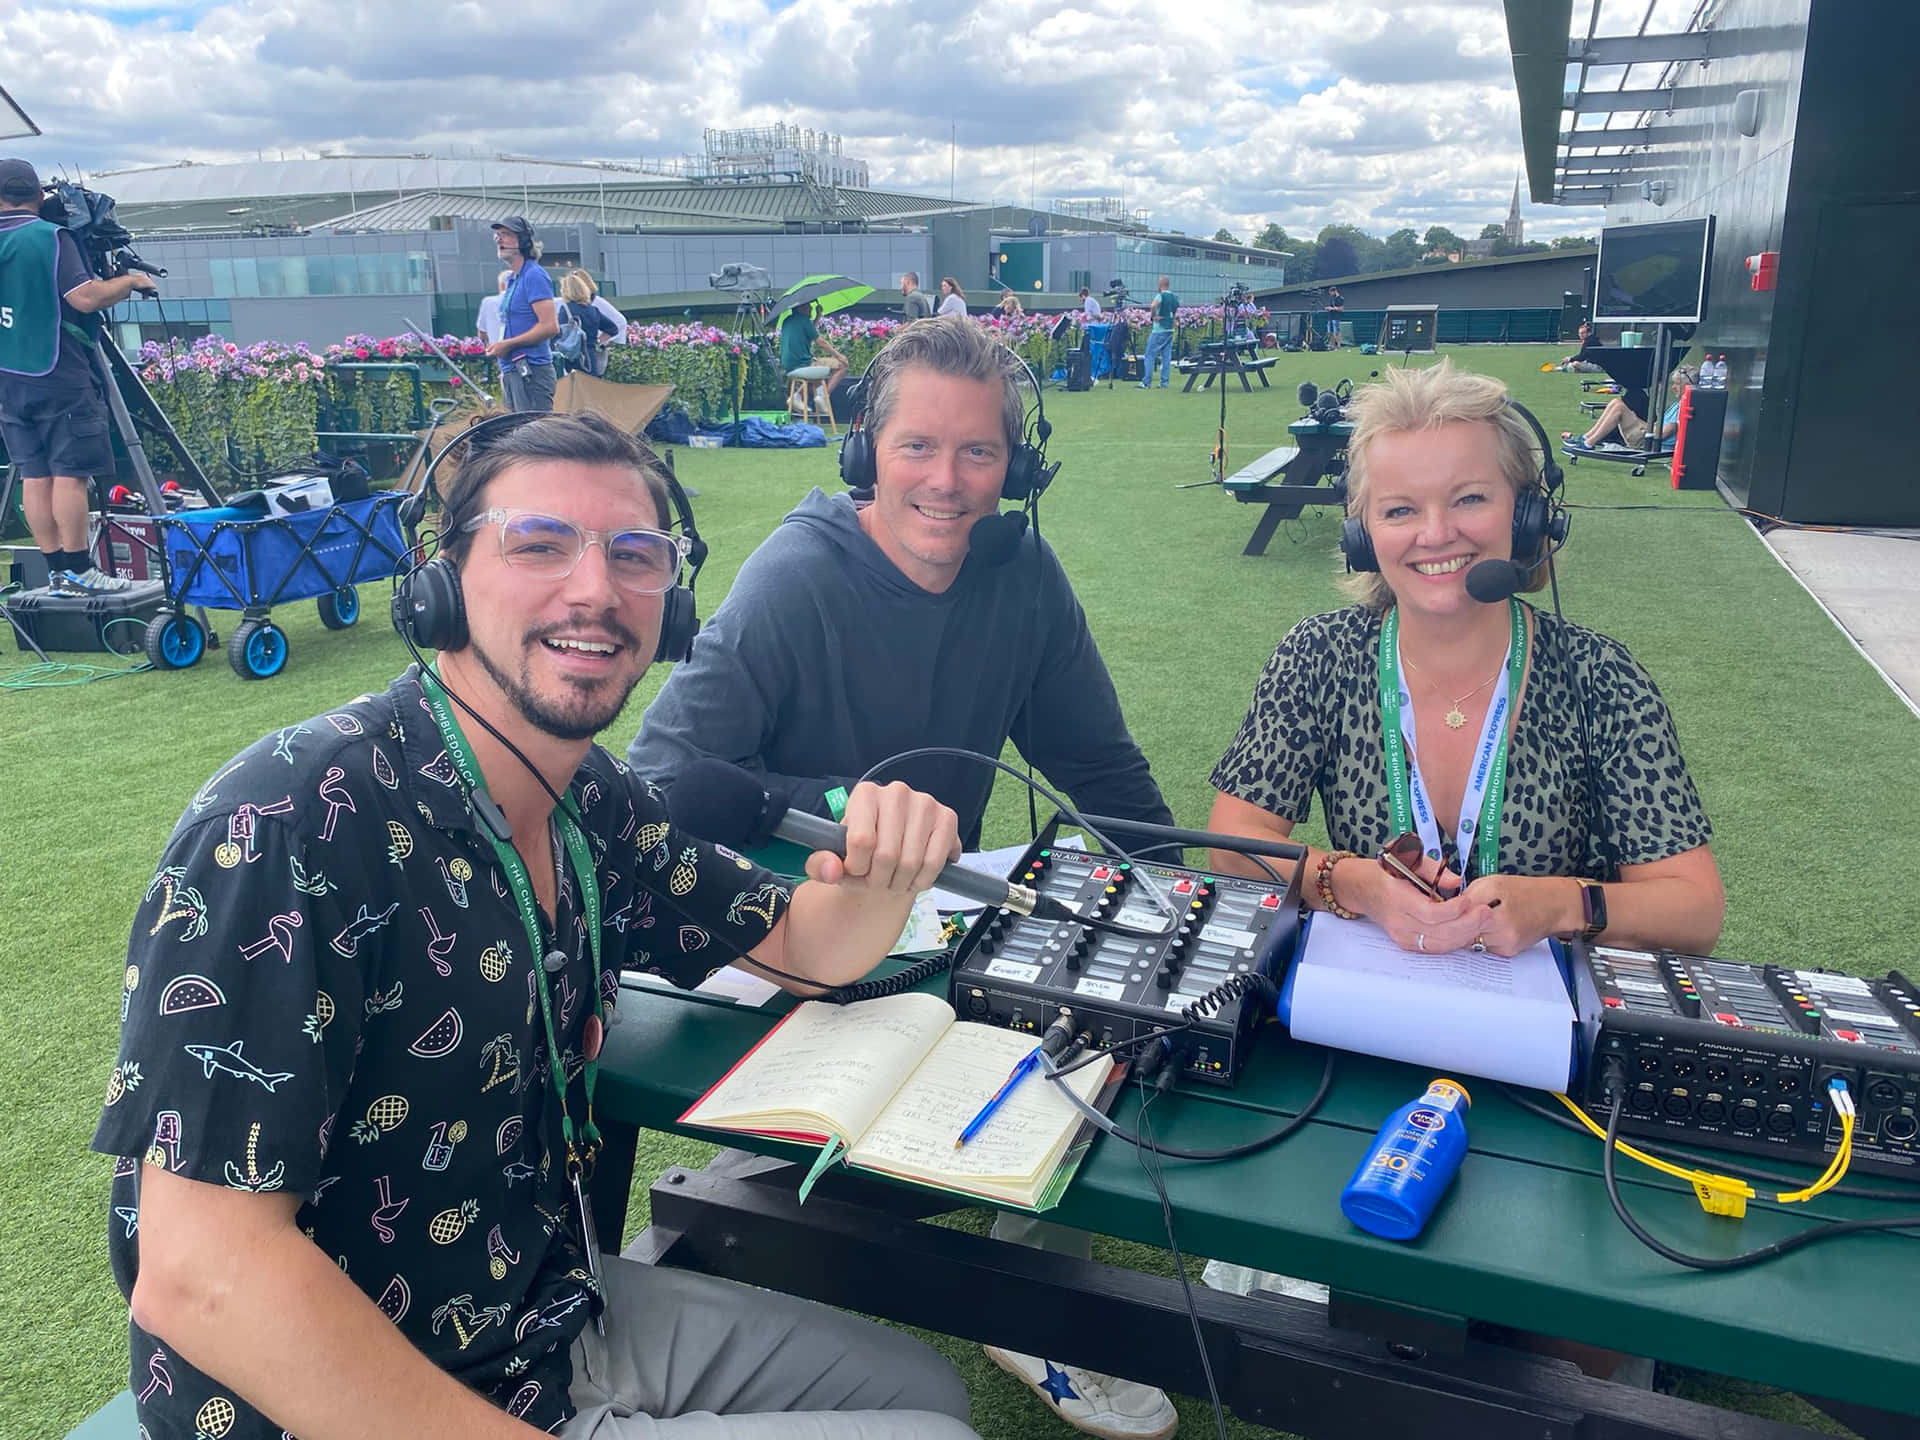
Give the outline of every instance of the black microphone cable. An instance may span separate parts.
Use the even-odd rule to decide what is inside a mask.
[[[1746,1268],[1825,1240],[1856,1233],[1920,1229],[1920,1212],[1878,1219],[1824,1222],[1772,1243],[1728,1257],[1717,1258],[1694,1255],[1669,1246],[1650,1233],[1628,1209],[1618,1185],[1615,1162],[1624,1102],[1624,1086],[1615,1087],[1603,1150],[1603,1179],[1611,1207],[1626,1229],[1650,1251],[1676,1264],[1701,1271],[1726,1271]]]
[[[1888,1177],[1885,1187],[1840,1182],[1827,1188],[1822,1194],[1885,1202],[1912,1201],[1913,1187],[1920,1186],[1920,1175],[1909,1181]],[[1785,1188],[1805,1185],[1806,1177],[1782,1174],[1715,1151],[1711,1164],[1731,1177]],[[1535,1116],[1576,1135],[1591,1137],[1591,1132],[1563,1110],[1557,1110],[1532,1098],[1519,1088],[1503,1083],[1497,1087],[1509,1102]],[[1706,1158],[1677,1144],[1667,1144],[1636,1138],[1635,1146],[1655,1156],[1685,1166],[1699,1166]]]
[[[1279,1144],[1303,1128],[1318,1111],[1328,1095],[1336,1070],[1337,1051],[1328,1050],[1318,1086],[1305,1105],[1281,1126],[1264,1135],[1230,1146],[1205,1149],[1188,1149],[1163,1145],[1153,1147],[1162,1158],[1199,1162],[1215,1162],[1239,1158]],[[1135,1147],[1145,1147],[1150,1141],[1128,1131],[1082,1098],[1064,1082],[1064,1076],[1112,1052],[1104,1052],[1059,1070],[1044,1054],[1040,1062],[1044,1073],[1073,1108],[1104,1133]],[[1157,1070],[1162,1088],[1170,1088],[1179,1073],[1169,1064]],[[1146,1076],[1136,1071],[1135,1079],[1144,1080]]]
[[[913,759],[937,756],[963,759],[990,766],[1012,776],[1049,801],[1064,815],[1105,847],[1107,853],[1132,862],[1133,857],[1090,824],[1074,806],[1040,781],[1028,776],[996,757],[962,747],[924,746],[898,752],[875,763],[855,783],[871,781],[889,768]],[[1179,914],[1168,897],[1143,870],[1135,872],[1136,879],[1169,922],[1168,931],[1178,925]],[[1115,930],[1119,933],[1150,938],[1169,932],[1143,932],[1083,918],[1079,923],[1098,929]]]
[[[1150,1091],[1143,1075],[1137,1079],[1142,1098],[1140,1121],[1146,1139],[1144,1144],[1136,1143],[1136,1156],[1154,1189],[1160,1204],[1164,1230],[1192,1329],[1213,1413],[1218,1440],[1227,1440],[1228,1434],[1224,1412],[1184,1258],[1178,1244],[1173,1210],[1160,1163],[1162,1151],[1155,1141],[1150,1112],[1152,1104],[1160,1091]]]

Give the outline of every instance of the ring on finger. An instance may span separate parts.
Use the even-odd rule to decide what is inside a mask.
[[[1472,952],[1484,954],[1488,952],[1488,947],[1485,942],[1484,937],[1477,935],[1474,939],[1469,947]]]
[[[1419,932],[1416,937],[1417,948],[1424,953],[1427,949],[1425,941],[1424,932]]]

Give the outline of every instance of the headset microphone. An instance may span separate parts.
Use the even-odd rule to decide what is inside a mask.
[[[998,567],[1009,563],[1016,558],[1029,523],[1027,512],[1020,510],[984,516],[975,522],[969,530],[968,543],[969,554],[987,566]]]
[[[1484,604],[1496,604],[1504,602],[1521,591],[1533,575],[1547,560],[1545,553],[1525,567],[1507,559],[1489,559],[1478,562],[1468,569],[1464,586],[1472,599]]]

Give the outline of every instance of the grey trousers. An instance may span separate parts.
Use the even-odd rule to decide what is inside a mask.
[[[959,1376],[943,1357],[909,1335],[825,1306],[711,1277],[607,1257],[605,1337],[590,1324],[573,1344],[571,1398],[578,1413],[557,1432],[566,1440],[978,1440],[966,1423],[970,1402]]]
[[[508,410],[514,412],[548,412],[552,410],[556,380],[553,364],[536,365],[528,364],[525,378],[519,375],[510,359],[502,371],[504,399]]]

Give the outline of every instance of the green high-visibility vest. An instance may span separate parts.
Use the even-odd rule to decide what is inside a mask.
[[[57,364],[62,328],[62,314],[57,282],[58,226],[36,219],[0,232],[0,371],[23,376],[44,376]]]

